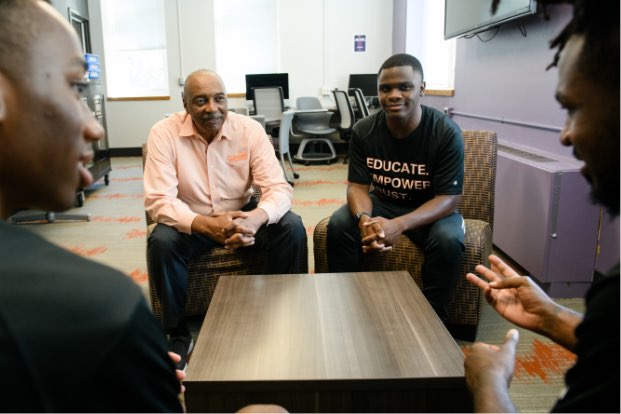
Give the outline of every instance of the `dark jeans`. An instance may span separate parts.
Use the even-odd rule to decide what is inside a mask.
[[[461,270],[461,260],[464,249],[464,222],[462,217],[459,213],[455,212],[439,220],[432,224],[414,231],[409,231],[404,233],[407,237],[424,251],[425,257],[422,268],[423,293],[440,318],[446,323],[447,317],[447,307]],[[346,204],[333,213],[327,226],[327,246],[328,266],[330,272],[350,272],[359,271],[362,252],[361,238],[358,226],[351,214]],[[373,207],[372,215],[390,219],[412,212],[411,208],[401,207],[381,201],[376,196],[372,195]]]
[[[183,314],[186,301],[186,290],[188,275],[187,264],[189,260],[208,250],[221,245],[212,239],[202,234],[188,234],[179,232],[175,228],[162,224],[158,224],[149,237],[147,245],[149,253],[148,271],[151,281],[154,285],[162,308],[164,329],[168,332],[176,328],[183,319]],[[289,211],[279,222],[266,226],[262,226],[255,235],[255,246],[266,251],[269,259],[265,261],[264,274],[270,274],[306,273],[307,269],[302,268],[302,261],[307,241],[306,232],[301,219],[298,215]]]

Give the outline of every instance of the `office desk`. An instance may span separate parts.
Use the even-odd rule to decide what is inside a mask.
[[[297,109],[290,109],[295,113],[293,114],[308,113],[320,113],[327,112],[330,110],[327,108],[323,108],[319,109],[305,109],[301,110]]]
[[[187,375],[185,399],[188,412],[214,411],[233,412],[249,403],[277,403],[294,412],[382,412],[443,411],[464,412],[472,409],[464,377],[463,354],[407,272],[385,272],[297,275],[225,276],[220,278],[190,361]]]

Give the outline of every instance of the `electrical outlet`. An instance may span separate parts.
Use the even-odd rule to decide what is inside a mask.
[[[179,77],[178,80],[179,87],[180,86],[184,86],[185,79],[183,77]]]
[[[322,87],[324,88],[321,88],[321,93],[323,96],[327,96],[330,95],[330,88],[326,87]]]
[[[451,107],[444,107],[444,111],[443,109],[444,114],[450,117],[453,115],[453,108]]]

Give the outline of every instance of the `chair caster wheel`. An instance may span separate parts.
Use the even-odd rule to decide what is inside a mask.
[[[85,199],[85,193],[82,189],[81,191],[78,191],[76,195],[76,199],[74,203],[75,207],[81,207],[84,205]],[[50,221],[49,218],[48,221]]]
[[[298,173],[294,173],[294,178],[298,179],[300,176]]]
[[[306,161],[304,163],[305,166],[309,166],[310,164],[310,162]]]

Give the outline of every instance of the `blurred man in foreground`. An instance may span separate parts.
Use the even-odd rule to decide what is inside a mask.
[[[77,189],[89,186],[93,179],[86,166],[93,156],[91,144],[102,136],[103,131],[81,100],[80,91],[84,84],[85,63],[74,29],[48,3],[34,0],[0,0],[0,369],[3,374],[0,380],[0,411],[109,412],[178,412],[182,410],[178,396],[180,385],[159,324],[153,316],[141,290],[125,275],[113,269],[82,258],[54,245],[25,229],[5,222],[19,208],[28,207],[62,212],[73,205]]]
[[[582,315],[555,303],[528,277],[520,276],[497,257],[490,256],[491,270],[480,265],[475,268],[488,282],[472,274],[467,275],[468,280],[482,289],[489,304],[506,319],[521,327],[546,336],[577,355],[576,364],[565,374],[566,389],[552,409],[559,412],[619,412],[620,366],[619,318],[620,306],[619,263],[606,276],[597,275],[586,297],[586,313]],[[560,47],[552,66],[557,66],[559,71],[556,98],[567,113],[567,121],[561,133],[561,144],[574,146],[574,155],[585,162],[582,172],[591,185],[593,199],[607,208],[611,216],[619,216],[619,121],[619,2],[574,0],[574,18],[551,44]],[[466,379],[474,398],[475,412],[513,412],[515,408],[509,396],[509,385],[514,371],[515,351],[519,337],[518,330],[510,329],[501,348],[477,342],[465,359]]]

